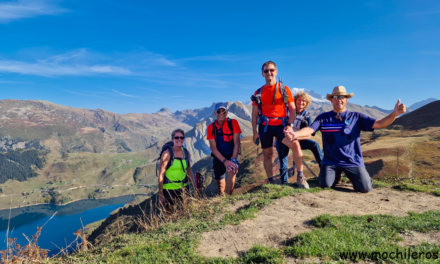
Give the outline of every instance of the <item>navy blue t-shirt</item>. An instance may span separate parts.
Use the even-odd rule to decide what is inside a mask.
[[[331,111],[320,114],[309,127],[316,131],[321,130],[324,150],[324,158],[321,164],[342,167],[363,167],[364,165],[360,142],[360,131],[373,131],[373,126],[376,120],[361,113],[346,111],[340,114],[342,121],[338,118],[336,118],[336,112]]]
[[[221,154],[225,156],[229,156],[233,155],[234,145],[233,134],[242,133],[241,129],[237,120],[231,119],[232,123],[233,135],[229,128],[226,120],[221,128],[217,121],[216,121],[208,126],[207,131],[207,140],[215,140],[213,129],[215,123],[215,128],[217,131],[217,136],[216,143],[217,149]]]

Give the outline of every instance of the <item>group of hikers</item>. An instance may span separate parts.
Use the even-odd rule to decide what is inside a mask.
[[[275,183],[273,175],[273,149],[274,145],[278,154],[280,165],[280,184],[288,184],[288,153],[292,149],[297,176],[297,185],[301,188],[309,188],[303,170],[303,149],[311,150],[320,168],[318,183],[321,188],[333,187],[341,181],[342,171],[351,182],[355,191],[365,193],[372,190],[373,184],[364,164],[361,148],[360,135],[361,131],[373,131],[378,128],[384,128],[392,124],[395,119],[406,111],[406,107],[398,100],[392,112],[387,117],[377,120],[362,113],[345,110],[348,99],[353,97],[354,93],[347,93],[344,86],[335,86],[331,94],[326,97],[333,105],[333,110],[319,115],[313,120],[307,109],[311,102],[311,97],[305,91],[300,91],[293,96],[291,90],[280,81],[276,79],[278,72],[276,64],[272,61],[267,61],[262,66],[262,75],[265,80],[265,85],[255,91],[251,98],[252,102],[252,118],[253,142],[258,145],[261,143],[264,167],[269,183]],[[207,127],[207,138],[212,152],[214,177],[216,181],[219,195],[232,194],[239,165],[238,159],[240,147],[240,138],[241,130],[237,120],[228,118],[228,109],[226,103],[216,103],[214,113],[216,120]],[[177,200],[181,200],[189,180],[201,193],[201,186],[195,183],[195,178],[191,169],[190,154],[183,146],[185,135],[184,130],[178,129],[172,132],[172,142],[163,147],[160,159],[160,172],[158,178],[159,199],[161,203],[173,204]],[[310,138],[318,131],[322,132],[323,154],[319,144]]]

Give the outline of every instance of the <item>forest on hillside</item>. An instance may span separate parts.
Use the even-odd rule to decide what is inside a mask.
[[[25,150],[17,150],[6,153],[0,153],[0,183],[4,183],[9,179],[21,181],[25,181],[29,178],[36,177],[38,174],[35,172],[35,168],[42,169],[44,164],[46,160],[47,151],[42,151],[35,149],[29,149]]]

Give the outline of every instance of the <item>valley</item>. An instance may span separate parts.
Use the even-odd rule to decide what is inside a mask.
[[[205,175],[206,194],[215,195],[216,187],[212,179],[210,151],[206,136],[206,127],[216,119],[213,113],[214,104],[206,108],[172,112],[165,108],[153,114],[132,114],[120,115],[102,110],[77,109],[40,101],[2,100],[0,104],[0,136],[0,147],[4,153],[19,153],[29,150],[37,150],[44,159],[44,163],[25,167],[32,172],[30,177],[5,180],[0,183],[0,209],[28,206],[44,203],[63,204],[82,199],[99,199],[131,194],[144,194],[151,195],[156,189],[157,182],[156,171],[156,164],[151,161],[156,158],[172,129],[179,127],[186,129],[185,144],[190,153],[194,171],[200,171]],[[389,129],[371,133],[364,133],[362,137],[366,166],[372,176],[382,178],[395,175],[398,154],[400,175],[407,178],[415,175],[419,178],[436,177],[436,138],[440,136],[435,128],[426,127],[421,130],[413,130],[422,126],[409,126],[418,122],[409,120],[421,120],[415,111],[396,121],[396,125]],[[261,150],[251,142],[251,106],[238,102],[228,102],[229,117],[238,120],[242,130],[242,163],[237,180],[237,192],[243,192],[265,179],[262,166]],[[381,117],[385,114],[373,109],[350,104],[348,108]],[[330,106],[318,100],[310,109],[313,115],[326,111]],[[311,153],[305,150],[305,161],[317,175],[319,169]],[[428,157],[423,153],[416,147],[421,145],[435,153]],[[422,120],[435,120],[428,124],[436,125],[435,117],[426,117]],[[278,173],[279,165],[275,157],[274,173]],[[321,143],[320,132],[313,139]],[[306,176],[310,178],[312,174],[306,170]]]

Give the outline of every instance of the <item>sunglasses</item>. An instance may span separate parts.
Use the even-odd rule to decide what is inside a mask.
[[[227,112],[225,110],[219,109],[218,111],[217,109],[217,114],[224,114]]]
[[[179,140],[177,139],[183,140],[184,140],[184,139],[183,135],[182,137],[175,136],[174,139],[175,140]]]
[[[274,69],[266,69],[262,72],[267,73],[270,71],[270,72],[274,72],[276,70]]]
[[[348,98],[346,97],[348,96],[341,95],[339,96],[335,96],[331,97],[335,100]]]

